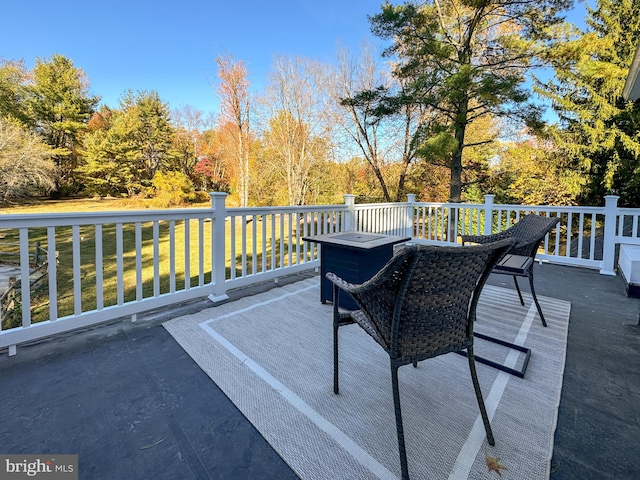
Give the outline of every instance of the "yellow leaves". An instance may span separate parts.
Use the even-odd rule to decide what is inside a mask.
[[[501,475],[501,470],[509,470],[504,466],[499,463],[499,458],[495,457],[492,457],[486,454],[485,453],[486,462],[488,469],[489,472],[496,472],[500,477]]]

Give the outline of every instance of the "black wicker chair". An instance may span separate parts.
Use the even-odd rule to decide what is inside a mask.
[[[490,243],[507,238],[516,238],[516,243],[508,254],[532,258],[524,269],[516,271],[498,266],[492,273],[512,275],[521,304],[524,306],[524,301],[517,280],[517,276],[528,277],[532,296],[538,311],[543,326],[547,326],[546,322],[535,292],[534,286],[533,263],[539,247],[544,238],[561,220],[557,217],[545,217],[533,214],[528,214],[510,228],[492,235],[462,235],[462,244],[471,243],[481,244]]]
[[[387,352],[390,358],[392,386],[402,478],[409,479],[401,411],[398,381],[398,368],[409,363],[417,367],[417,362],[447,353],[466,350],[473,384],[489,444],[495,444],[477,377],[473,352],[473,327],[478,299],[483,286],[492,268],[516,242],[512,238],[488,245],[460,247],[447,247],[414,245],[403,248],[371,279],[360,285],[350,284],[330,272],[325,276],[333,283],[334,307],[333,331],[334,335],[334,393],[339,394],[338,353],[338,328],[356,322]],[[339,311],[338,302],[341,289],[351,295],[361,309],[346,313]]]

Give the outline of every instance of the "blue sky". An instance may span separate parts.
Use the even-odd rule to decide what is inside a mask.
[[[251,82],[257,90],[265,80],[274,55],[299,55],[324,61],[332,61],[339,42],[353,48],[359,47],[365,38],[374,43],[380,43],[370,34],[367,15],[379,12],[383,0],[279,0],[270,2],[253,0],[231,1],[207,0],[160,1],[132,0],[83,1],[71,0],[11,0],[3,3],[2,14],[4,18],[0,32],[0,57],[6,59],[24,59],[28,68],[32,67],[36,57],[49,58],[55,53],[63,54],[84,70],[90,80],[92,93],[100,95],[106,104],[116,107],[119,96],[126,90],[157,90],[161,98],[173,108],[188,104],[205,112],[217,112],[217,102],[208,81],[217,81],[215,59],[217,54],[232,55],[247,65]]]
[[[339,44],[355,50],[366,40],[374,45],[380,45],[380,40],[371,35],[367,16],[378,13],[384,0],[276,0],[271,2],[252,0],[235,1],[203,0],[164,1],[132,0],[83,1],[75,0],[10,0],[3,3],[2,11],[3,21],[0,30],[0,58],[13,60],[24,59],[27,67],[31,69],[36,57],[49,58],[57,52],[71,59],[76,67],[82,68],[89,78],[91,93],[101,95],[103,103],[117,107],[119,96],[126,90],[157,90],[161,98],[173,108],[190,105],[206,113],[217,113],[218,104],[210,83],[217,81],[215,61],[216,55],[232,55],[246,64],[254,91],[259,91],[266,80],[274,55],[298,55],[326,62],[332,62]]]

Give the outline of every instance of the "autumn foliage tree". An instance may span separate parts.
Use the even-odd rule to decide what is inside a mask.
[[[418,144],[416,140],[420,125],[426,122],[426,110],[419,105],[407,103],[393,111],[387,109],[383,115],[379,105],[394,88],[398,88],[398,84],[381,70],[369,46],[365,45],[357,55],[350,54],[345,48],[338,53],[338,67],[331,83],[333,97],[335,122],[348,144],[354,146],[357,151],[367,162],[379,185],[380,197],[386,201],[404,201],[407,190],[408,175],[416,157]]]
[[[191,177],[194,177],[196,165],[203,154],[203,133],[208,126],[202,111],[187,105],[178,109],[174,109],[171,113],[171,118],[175,131],[173,144],[174,154],[170,167],[171,170],[179,171]]]
[[[227,132],[226,151],[227,156],[234,159],[238,169],[238,192],[240,200],[240,206],[244,207],[248,206],[250,177],[249,165],[250,151],[250,104],[248,72],[243,62],[234,60],[233,56],[218,56],[216,60],[219,80],[218,91],[220,102],[220,128]]]
[[[585,179],[578,170],[571,168],[571,159],[565,155],[550,141],[546,141],[535,136],[522,134],[516,141],[502,143],[502,153],[500,157],[500,162],[493,166],[493,190],[496,195],[496,202],[500,203],[538,205],[575,205]]]
[[[206,156],[202,156],[195,165],[194,173],[203,179],[202,181],[204,189],[220,192],[228,192],[229,185],[225,175],[225,168],[224,163],[214,158],[213,160]]]
[[[36,189],[47,192],[54,188],[57,175],[56,167],[51,159],[51,149],[45,144],[41,138],[14,121],[6,120],[0,117],[0,203],[9,202],[28,195]]]
[[[276,61],[266,93],[263,99],[264,115],[267,120],[267,125],[263,133],[267,161],[271,163],[271,167],[280,177],[286,186],[289,205],[301,205],[307,203],[308,193],[317,178],[313,174],[317,168],[328,156],[328,148],[330,144],[329,129],[323,103],[327,90],[321,66],[316,62],[297,57],[278,57]]]
[[[28,128],[33,127],[33,120],[30,115],[27,103],[28,94],[28,82],[30,74],[24,64],[24,61],[4,61],[0,59],[0,117],[10,120],[16,121]]]

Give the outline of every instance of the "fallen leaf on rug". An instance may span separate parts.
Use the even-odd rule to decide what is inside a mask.
[[[509,470],[504,466],[499,463],[499,458],[489,456],[489,455],[485,454],[487,466],[489,472],[493,471],[497,473],[500,477],[501,475],[501,470]]]

